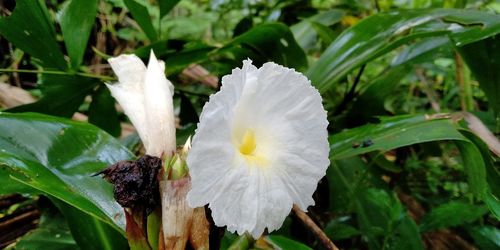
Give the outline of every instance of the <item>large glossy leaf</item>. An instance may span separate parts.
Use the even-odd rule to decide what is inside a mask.
[[[35,112],[66,117],[70,117],[77,111],[87,95],[99,84],[99,80],[73,75],[43,75],[40,81],[42,94],[43,94],[42,98],[35,103],[19,106],[9,110],[11,112]]]
[[[127,8],[131,13],[136,22],[137,22],[143,31],[149,39],[153,42],[157,40],[158,36],[156,31],[153,26],[151,17],[146,7],[143,5],[134,0],[124,0],[124,2]]]
[[[473,74],[479,82],[481,87],[488,98],[489,104],[494,113],[496,121],[496,128],[497,132],[500,132],[500,74],[498,69],[500,68],[500,50],[498,49],[500,46],[500,36],[496,36],[464,46],[459,50]]]
[[[444,140],[459,140],[468,141],[458,130],[450,119],[435,117],[424,115],[404,115],[381,119],[381,123],[375,124],[369,124],[335,134],[330,136],[329,140],[331,144],[330,158],[335,159],[339,159],[378,150],[385,151],[396,148],[424,142]]]
[[[10,175],[8,171],[2,168],[0,168],[0,179],[2,183],[2,185],[0,185],[0,196],[15,193],[37,193],[37,190],[10,178]]]
[[[100,177],[91,176],[108,165],[118,161],[133,158],[132,154],[110,135],[89,124],[32,113],[16,114],[0,113],[0,168],[7,170],[12,178],[32,187],[73,206],[123,232],[124,222],[123,210],[114,200],[111,186]]]
[[[62,70],[66,69],[67,65],[56,41],[54,29],[46,8],[44,1],[38,0],[17,0],[15,8],[11,16],[0,19],[0,34],[15,46],[33,56],[41,60],[43,66],[55,68]]]
[[[456,226],[467,223],[473,222],[483,216],[489,210],[484,206],[477,206],[472,204],[456,201],[447,203],[432,209],[422,220],[420,226],[420,231],[427,231],[444,228]]]
[[[497,15],[471,10],[440,9],[432,10],[419,10],[381,13],[367,18],[343,32],[327,49],[322,55],[317,62],[310,67],[307,73],[313,83],[323,92],[342,79],[351,71],[372,60],[402,45],[419,38],[444,36],[449,35],[456,45],[460,46],[492,36],[500,32],[500,19]]]
[[[75,69],[81,64],[93,24],[97,14],[97,0],[70,0],[69,2],[62,11],[60,19],[61,28],[64,40],[71,62],[72,67]]]

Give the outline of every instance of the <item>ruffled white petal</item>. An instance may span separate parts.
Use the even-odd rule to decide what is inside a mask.
[[[147,122],[148,142],[145,146],[147,154],[159,157],[163,154],[161,153],[173,154],[176,148],[175,131],[175,125],[173,109],[173,104],[171,88],[172,84],[165,76],[164,71],[164,64],[158,62],[153,52],[151,52],[144,83],[144,103]]]
[[[279,228],[295,203],[303,210],[314,203],[312,196],[318,182],[324,175],[329,164],[328,156],[329,148],[327,137],[327,121],[321,98],[317,90],[312,87],[308,79],[301,74],[273,63],[267,63],[258,69],[252,65],[250,60],[245,60],[242,69],[234,69],[231,75],[223,77],[221,90],[210,98],[203,110],[187,161],[192,181],[192,188],[187,197],[189,206],[201,206],[209,203],[216,226],[227,226],[228,230],[240,233],[249,232],[255,237],[261,236],[266,227],[270,232]],[[258,158],[248,158],[239,151],[239,145],[247,130],[254,131],[256,146],[253,154]]]
[[[173,84],[165,78],[164,71],[165,67],[164,62],[157,60],[153,52],[151,52],[150,60],[147,68],[141,60],[135,55],[122,55],[108,60],[113,70],[118,77],[118,83],[112,84],[106,84],[113,96],[123,108],[125,113],[136,128],[141,139],[146,149],[147,154],[160,157],[163,153],[171,154],[176,149],[175,134],[175,127],[172,96],[173,96]]]

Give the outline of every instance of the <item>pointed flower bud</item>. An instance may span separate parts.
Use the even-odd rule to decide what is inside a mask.
[[[144,64],[136,55],[122,55],[109,59],[108,61],[118,78],[118,83],[107,85],[110,90],[112,95],[123,108],[125,113],[137,130],[146,150],[146,154],[158,157],[164,155],[172,155],[176,148],[175,133],[175,127],[172,96],[173,94],[173,85],[165,76],[164,72],[165,66],[162,61],[157,60],[152,50],[147,68]]]

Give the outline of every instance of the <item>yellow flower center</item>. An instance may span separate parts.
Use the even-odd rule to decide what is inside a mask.
[[[255,136],[253,130],[249,129],[247,129],[243,137],[242,143],[241,144],[239,148],[240,152],[244,155],[251,155],[254,151],[256,147],[255,138]]]

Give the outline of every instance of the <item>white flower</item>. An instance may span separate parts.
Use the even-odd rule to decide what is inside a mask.
[[[241,68],[234,69],[231,75],[223,77],[221,90],[210,97],[210,101],[204,106],[187,160],[190,175],[192,179],[192,188],[187,197],[189,206],[196,207],[209,204],[215,224],[219,226],[226,226],[229,231],[241,233],[250,232],[254,238],[259,237],[267,227],[270,232],[280,228],[295,202],[304,212],[314,202],[312,195],[329,165],[329,145],[327,139],[327,120],[321,97],[305,76],[291,69],[272,63],[267,63],[258,69],[247,59]]]
[[[136,128],[146,150],[146,154],[159,157],[163,154],[171,155],[176,150],[175,131],[172,94],[173,96],[173,85],[165,76],[164,72],[165,66],[163,62],[157,60],[153,52],[151,51],[148,67],[135,55],[122,55],[108,60],[113,70],[118,77],[118,83],[107,85],[110,90],[112,95],[123,108],[125,113]]]

